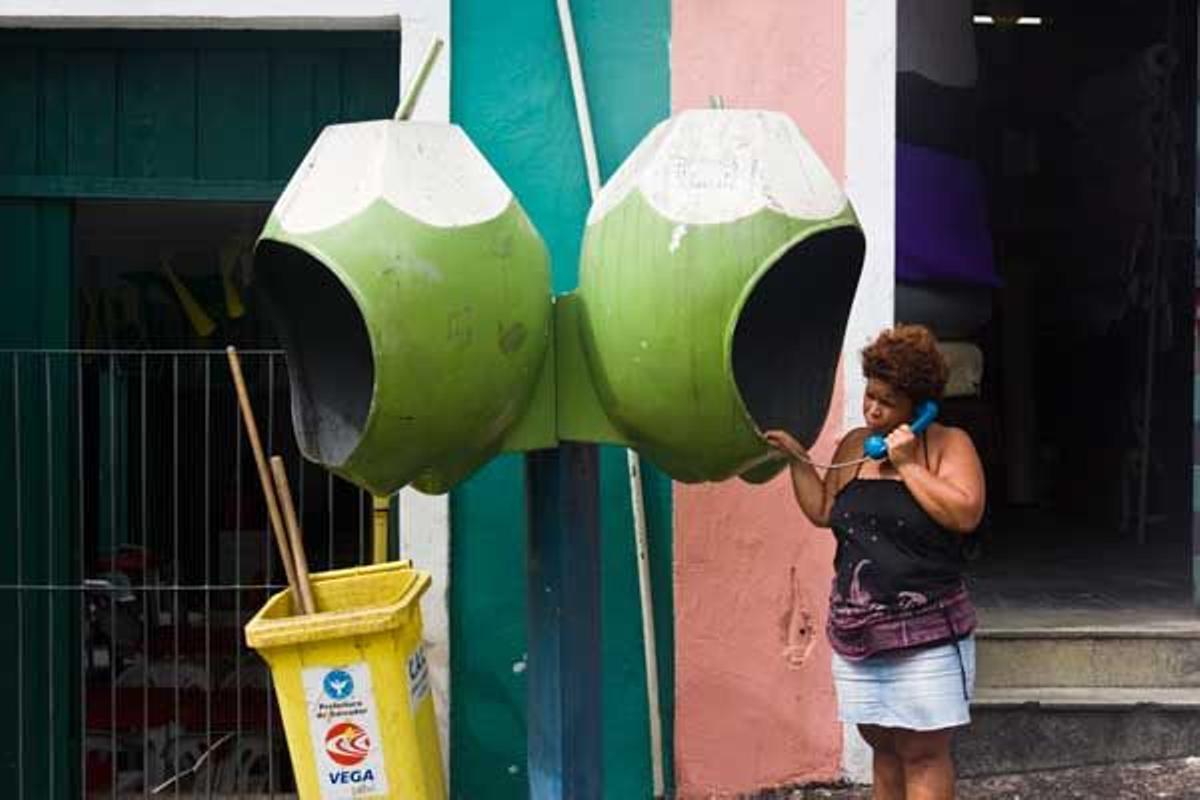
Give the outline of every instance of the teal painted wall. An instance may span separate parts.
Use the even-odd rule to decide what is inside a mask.
[[[498,5],[487,0],[455,0],[452,21],[452,114],[514,191],[549,245],[556,293],[575,288],[580,239],[590,201],[566,63],[554,3],[525,1]],[[526,512],[523,458],[504,455],[452,493],[451,611],[452,619],[452,790],[455,798],[521,798],[526,796],[525,707],[526,608],[525,601]],[[651,782],[640,614],[624,451],[605,447],[602,452],[604,727],[605,796],[615,800],[649,796]],[[669,3],[665,0],[578,0],[572,4],[603,177],[611,173],[652,126],[669,114]],[[654,586],[663,716],[669,759],[673,715],[671,549],[671,486],[667,477],[647,466],[644,477]]]

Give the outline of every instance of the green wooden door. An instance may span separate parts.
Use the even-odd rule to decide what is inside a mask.
[[[80,199],[274,200],[321,128],[333,122],[389,117],[398,102],[399,32],[32,31],[0,31],[0,328],[0,385],[0,636],[10,652],[0,668],[0,685],[10,688],[10,722],[0,734],[0,782],[7,796],[22,798],[80,797],[83,788],[80,662],[83,608],[77,587],[83,576],[82,531],[95,529],[97,510],[79,507],[78,422],[81,413],[71,360],[55,353],[17,354],[10,351],[72,347],[75,298],[71,253],[73,201]],[[121,540],[121,530],[110,530],[107,538]]]

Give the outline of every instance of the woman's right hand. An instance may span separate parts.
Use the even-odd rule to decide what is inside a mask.
[[[780,429],[775,429],[764,432],[763,437],[767,444],[773,448],[780,451],[792,461],[809,461],[807,449],[801,444],[787,431]]]

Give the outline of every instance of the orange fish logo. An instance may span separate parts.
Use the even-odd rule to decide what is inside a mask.
[[[330,727],[325,736],[325,748],[328,755],[338,765],[348,767],[357,765],[367,758],[370,753],[371,743],[366,731],[354,723],[348,722],[340,722]]]

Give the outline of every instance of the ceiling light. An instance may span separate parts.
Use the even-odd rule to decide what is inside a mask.
[[[977,25],[995,26],[997,25],[1005,27],[1013,25],[1024,26],[1040,26],[1044,25],[1044,18],[1040,16],[1023,16],[1017,17],[1007,16],[997,17],[993,15],[973,15],[973,23]]]

